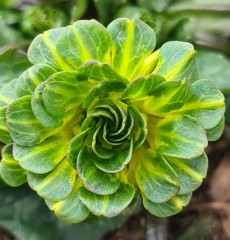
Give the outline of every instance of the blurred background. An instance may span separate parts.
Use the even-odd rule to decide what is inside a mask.
[[[6,187],[0,178],[0,240],[18,239],[23,240],[98,240],[166,240],[223,240],[230,239],[230,120],[230,0],[0,0],[0,87],[6,82],[19,76],[30,64],[26,57],[27,48],[34,37],[38,34],[49,29],[68,25],[80,19],[96,19],[106,26],[113,20],[119,17],[128,17],[142,20],[155,30],[157,37],[157,48],[167,41],[174,40],[187,41],[193,43],[197,51],[197,63],[200,70],[200,77],[211,80],[222,91],[226,98],[226,112],[225,117],[226,125],[223,135],[220,140],[210,144],[206,151],[209,157],[209,168],[208,175],[201,187],[194,193],[191,203],[185,208],[183,212],[173,217],[158,219],[148,214],[141,205],[137,205],[133,212],[124,212],[121,216],[111,219],[92,219],[86,223],[71,225],[67,225],[61,222],[50,212],[41,199],[26,186],[15,188]]]

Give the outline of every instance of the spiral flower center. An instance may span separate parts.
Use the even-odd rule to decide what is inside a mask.
[[[115,102],[109,99],[104,99],[98,101],[95,105],[90,108],[87,113],[87,116],[82,125],[83,130],[90,127],[91,129],[88,135],[87,141],[87,145],[92,147],[93,150],[96,155],[101,158],[106,158],[113,154],[110,150],[120,151],[126,148],[131,144],[133,147],[137,147],[141,145],[145,139],[146,136],[145,121],[144,117],[133,107],[119,101]],[[100,151],[107,152],[107,154],[100,154]]]

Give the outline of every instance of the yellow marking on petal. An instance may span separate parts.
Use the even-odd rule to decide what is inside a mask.
[[[170,71],[166,72],[166,75],[164,72],[163,77],[167,79],[165,80],[169,79],[174,76],[179,74],[182,70],[188,63],[188,62],[196,53],[196,51],[192,50],[194,51],[189,52],[186,56],[181,59],[180,63],[178,63],[176,67],[170,68],[169,67]],[[158,74],[157,73],[158,71],[164,63],[164,60],[160,55],[159,60],[159,61],[156,67],[152,73]]]
[[[68,164],[67,160],[64,160],[59,166],[54,169],[54,171],[50,172],[48,176],[39,184],[37,185],[36,190],[37,191],[39,191],[47,185],[53,180],[53,178],[57,176],[59,172],[61,172],[69,163]]]
[[[51,53],[54,57],[56,61],[56,62],[61,69],[65,68],[63,69],[68,70],[72,70],[72,68],[67,64],[66,63],[66,62],[62,60],[61,56],[57,53],[53,47],[53,43],[51,42],[50,41],[49,37],[47,32],[45,32],[41,35],[44,41],[49,49]]]
[[[127,40],[124,46],[123,51],[123,57],[120,62],[120,70],[119,72],[120,74],[125,76],[125,73],[128,71],[127,66],[131,59],[130,58],[131,53],[133,45],[134,29],[135,23],[134,25],[134,20],[129,20],[127,24]]]
[[[171,162],[177,166],[189,175],[193,177],[195,179],[200,182],[200,180],[201,182],[203,178],[202,175],[199,174],[195,171],[190,168],[185,164],[183,163],[179,160],[174,158],[172,159],[168,158],[170,159],[167,158],[167,161]],[[189,160],[187,161],[191,161],[193,160]]]

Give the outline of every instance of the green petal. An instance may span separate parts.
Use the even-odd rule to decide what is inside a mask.
[[[20,166],[27,170],[31,172],[40,174],[49,172],[55,168],[57,164],[61,161],[66,154],[66,152],[68,141],[63,135],[56,135],[48,138],[43,141],[39,144],[33,147],[25,147],[14,144],[13,151],[13,152],[15,159],[19,161]]]
[[[59,70],[70,70],[74,68],[71,65],[67,63],[65,59],[63,59],[59,52],[59,51],[56,46],[57,46],[57,42],[64,30],[64,28],[58,28],[50,30],[44,32],[43,34],[39,34],[32,42],[28,50],[27,54],[28,58],[32,64],[38,64],[42,63],[45,64],[50,65]],[[62,47],[66,50],[68,48],[65,46]]]
[[[158,75],[151,75],[153,74],[149,75],[136,79],[129,84],[122,94],[122,99],[126,99],[130,98],[139,101],[137,100],[142,100],[146,99],[157,86],[165,81],[166,80],[162,77]]]
[[[91,192],[92,192],[99,195],[108,195],[113,193],[116,192],[120,185],[120,181],[118,177],[118,175],[114,174],[106,173],[100,170],[94,165],[93,160],[96,156],[94,154],[89,152],[85,146],[80,152],[78,156],[77,163],[77,169],[79,177],[83,180],[83,184],[85,188]]]
[[[145,116],[144,118],[144,115],[140,113],[138,109],[130,105],[128,108],[131,114],[134,119],[134,123],[133,130],[135,135],[134,136],[134,140],[133,138],[134,144],[134,148],[138,148],[139,147],[143,144],[146,139],[146,138],[148,131],[147,124],[147,120]]]
[[[169,81],[161,83],[161,84],[152,91],[151,96],[148,97],[145,101],[143,105],[145,110],[148,114],[151,114],[157,116],[161,116],[166,114],[174,110],[180,109],[185,103],[190,95],[191,90],[188,82],[184,80],[180,81]]]
[[[79,67],[77,68],[77,72],[78,70],[80,76],[89,80],[101,81],[102,80],[113,80],[120,81],[124,83],[128,83],[128,80],[120,75],[117,71],[116,71],[107,63],[102,63],[95,60],[91,60],[84,63]]]
[[[68,197],[61,201],[55,202],[54,202],[47,200],[46,201],[47,204],[50,209],[55,212],[56,215],[63,221],[69,224],[78,223],[84,220],[88,217],[89,213],[89,211],[81,201],[80,202],[79,196],[78,189],[79,191],[79,186],[75,183],[74,189],[73,190],[69,195]]]
[[[180,116],[174,115],[169,115],[168,117],[159,121],[156,126],[154,133],[155,135],[154,144],[158,153],[163,155],[181,158],[193,158],[201,155],[204,151],[204,149],[208,144],[206,136],[204,129],[200,126],[194,118],[184,115]],[[152,141],[151,139],[148,141]]]
[[[56,167],[55,169],[48,173],[42,174],[38,174],[30,172],[28,172],[28,176],[27,176],[30,187],[34,190],[42,197],[49,200],[53,201],[57,201],[65,199],[72,191],[73,190],[76,174],[76,170],[73,169],[66,159],[63,159]]]
[[[136,180],[139,187],[141,191],[147,198],[153,202],[159,203],[167,201],[177,193],[179,189],[178,176],[176,172],[173,169],[162,156],[158,155],[151,150],[144,151],[146,152],[141,152],[142,154],[138,156],[138,162],[135,171]]]
[[[95,158],[94,160],[94,164],[101,170],[108,173],[113,173],[118,172],[124,169],[126,165],[130,162],[132,156],[133,146],[133,140],[131,140],[127,149],[120,150],[120,151],[115,153],[113,157],[108,159]]]
[[[70,140],[68,145],[67,152],[67,158],[69,162],[72,166],[74,168],[76,168],[77,157],[81,149],[83,148],[84,144],[84,140],[86,139],[87,135],[87,134],[91,129],[92,128],[88,128]]]
[[[225,124],[225,121],[224,116],[217,125],[213,128],[206,130],[206,134],[207,134],[208,141],[214,141],[218,140],[221,136],[223,132]]]
[[[74,68],[89,60],[96,60],[102,62],[109,62],[110,58],[110,54],[112,47],[112,41],[110,36],[105,27],[98,22],[94,20],[80,20],[73,24],[63,29],[61,33],[60,37],[57,42],[56,48],[58,52],[65,61]]]
[[[222,93],[218,90],[217,90],[212,82],[207,80],[200,80],[192,84],[192,94],[190,98],[186,103],[179,111],[179,112],[191,115],[192,116],[199,121],[202,126],[206,129],[210,129],[214,127],[219,123],[222,118],[224,114],[225,109],[224,102],[224,97]]]
[[[26,182],[27,178],[26,176],[27,172],[19,166],[19,165],[18,161],[15,160],[12,153],[12,149],[13,145],[11,144],[9,144],[2,148],[2,159],[0,163],[0,174],[2,179],[9,185],[13,187],[16,187],[21,185]]]
[[[7,144],[8,143],[12,142],[11,138],[6,125],[6,115],[5,117],[6,111],[6,107],[2,107],[1,109],[0,107],[0,142]]]
[[[179,183],[180,189],[178,193],[178,194],[182,195],[190,193],[197,189],[201,184],[204,178],[206,177],[208,165],[208,159],[205,153],[203,153],[203,154],[196,158],[190,159],[178,159],[176,158],[166,157],[166,159],[171,166],[177,173],[179,177]]]
[[[40,63],[39,63],[27,69],[18,79],[16,83],[16,92],[18,97],[20,97],[28,95],[32,95],[36,87],[42,82],[48,79],[49,77],[50,76],[56,72],[56,70],[52,67],[46,64]]]
[[[66,72],[60,72],[52,75],[47,82],[42,92],[42,97],[44,105],[48,112],[50,114],[55,117],[60,117],[64,118],[68,110],[76,108],[81,103],[91,87],[89,82],[78,78],[79,73],[75,71],[70,71]]]
[[[0,90],[0,108],[5,106],[7,105],[17,98],[15,92],[15,87],[16,79],[14,79],[9,82],[4,84]]]
[[[124,82],[115,80],[111,80],[105,81],[106,80],[102,81],[94,87],[91,88],[88,94],[84,100],[82,104],[82,107],[86,109],[90,106],[91,103],[103,95],[106,96],[106,94],[113,92],[121,92],[126,86],[126,84]]]
[[[121,18],[116,20],[109,24],[108,29],[114,43],[115,47],[112,54],[112,66],[123,76],[130,80],[134,79],[139,76],[143,65],[146,58],[151,54],[155,47],[156,39],[154,31],[146,24],[139,20],[130,20],[126,18]]]
[[[166,217],[174,215],[182,211],[183,207],[187,205],[189,203],[191,196],[191,194],[186,194],[188,195],[177,195],[172,198],[168,201],[164,203],[154,203],[150,201],[145,197],[143,195],[143,202],[145,209],[151,213],[151,214],[156,216],[159,217]]]
[[[175,41],[165,43],[160,49],[159,54],[159,61],[156,67],[153,72],[154,73],[160,75],[166,79],[167,80],[181,80],[185,79],[191,81],[189,82],[193,82],[199,79],[198,72],[195,62],[195,54],[194,47],[190,43]]]
[[[118,190],[114,193],[110,195],[105,196],[99,195],[97,195],[88,191],[84,188],[83,187],[79,189],[79,196],[81,200],[92,213],[97,216],[113,217],[117,215],[125,209],[131,202],[133,198],[135,193],[135,189],[132,185],[126,184],[121,183],[121,184]]]
[[[30,96],[26,96],[21,98],[20,98],[15,101],[9,105],[7,110],[6,113],[6,122],[11,136],[15,143],[22,146],[33,146],[39,143],[43,140],[49,136],[54,135],[57,130],[58,129],[52,129],[54,130],[44,128],[37,120],[34,115],[31,108],[31,98]]]
[[[42,97],[42,92],[46,84],[46,82],[42,82],[42,83],[38,85],[38,86],[35,90],[33,97],[32,95],[31,104],[32,110],[36,118],[42,126],[46,127],[47,128],[54,128],[61,127],[63,124],[64,123],[63,119],[55,117],[49,114],[47,110],[44,105]]]

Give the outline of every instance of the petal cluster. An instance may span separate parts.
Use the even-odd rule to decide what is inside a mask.
[[[112,217],[119,214],[141,195],[144,207],[155,216],[168,216],[178,213],[189,202],[192,192],[199,187],[207,171],[207,157],[204,150],[208,143],[219,138],[223,130],[224,96],[207,80],[200,80],[195,61],[195,51],[191,44],[177,41],[165,43],[160,49],[154,51],[156,41],[154,31],[141,21],[122,18],[114,21],[106,28],[94,20],[80,20],[70,26],[50,30],[36,37],[28,50],[28,57],[33,66],[29,68],[13,83],[5,84],[8,89],[15,87],[16,98],[0,105],[0,141],[5,144],[0,165],[0,173],[5,182],[12,186],[17,186],[26,182],[44,199],[51,210],[62,220],[71,223],[81,222],[91,214],[98,216]],[[0,95],[4,96],[5,92],[0,89]]]

